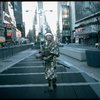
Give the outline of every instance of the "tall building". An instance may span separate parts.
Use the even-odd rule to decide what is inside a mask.
[[[43,10],[43,1],[38,1],[38,9],[41,10],[39,9]]]
[[[14,13],[11,2],[3,2],[3,22],[5,30],[4,33],[6,40],[7,41],[14,41],[15,40],[16,28],[16,22],[15,18]]]
[[[71,32],[70,25],[71,25],[70,20],[71,22],[70,15],[70,7],[68,2],[58,2],[58,24],[57,22],[58,26],[59,29],[57,30],[59,30],[58,35],[59,33],[58,37],[59,37],[61,42],[66,43],[66,38],[69,43],[70,41],[71,36]]]
[[[5,39],[4,33],[3,20],[3,2],[0,2],[0,42],[3,42]]]
[[[75,7],[76,13],[75,11],[76,15],[76,21],[75,32],[77,39],[78,37],[79,43],[90,44],[88,45],[93,45],[97,42],[100,42],[100,27],[99,29],[100,25],[100,2],[98,1],[87,1],[79,2],[81,1],[76,1],[75,3]]]
[[[75,12],[75,1],[71,1],[69,2],[70,10],[70,23],[71,35],[71,41],[72,43],[75,42],[75,17],[76,19]]]
[[[10,2],[12,3],[14,11],[14,16],[15,14],[17,28],[21,31],[22,35],[22,37],[25,37],[25,30],[23,30],[25,26],[24,26],[22,18],[22,2],[18,1],[19,2],[15,1]]]
[[[42,1],[38,1],[38,10],[37,8],[38,12],[37,10],[38,17],[38,21],[39,29],[39,33],[43,32],[42,31],[42,27],[43,19],[43,2]]]
[[[35,44],[37,41],[37,9],[35,9],[35,13],[33,21],[33,40]]]

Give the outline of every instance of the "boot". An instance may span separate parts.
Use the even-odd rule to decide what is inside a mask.
[[[49,80],[49,90],[52,91],[53,89],[53,80]]]
[[[55,77],[53,80],[53,87],[56,88],[57,87],[56,83],[57,79]]]
[[[48,87],[50,87],[50,80],[48,80]]]

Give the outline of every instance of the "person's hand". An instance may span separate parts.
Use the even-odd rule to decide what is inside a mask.
[[[42,53],[40,50],[39,53]]]
[[[43,56],[43,60],[46,60],[48,58],[44,57]]]

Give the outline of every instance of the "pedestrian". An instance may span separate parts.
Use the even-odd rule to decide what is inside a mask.
[[[42,41],[41,44],[40,48],[37,54],[36,55],[36,59],[40,59],[43,60],[43,55],[42,57],[44,45],[45,41]]]
[[[43,47],[42,54],[45,66],[45,78],[48,82],[49,89],[52,90],[56,87],[57,76],[56,71],[56,58],[59,57],[59,49],[56,41],[54,41],[54,38],[52,33],[46,33],[45,36],[45,42]]]
[[[66,39],[66,43],[69,44],[69,40],[67,36]]]

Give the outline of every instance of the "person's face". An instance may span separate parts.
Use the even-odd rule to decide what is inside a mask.
[[[52,41],[53,38],[52,35],[47,35],[49,36],[46,36],[47,41]]]

